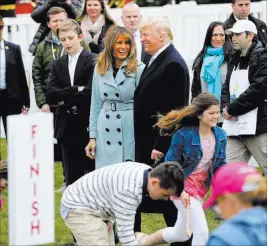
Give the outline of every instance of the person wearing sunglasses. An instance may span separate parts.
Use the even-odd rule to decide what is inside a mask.
[[[212,193],[210,197],[204,205],[204,208],[207,209],[214,206],[221,216],[226,220],[222,225],[212,232],[205,246],[222,246],[241,245],[246,246],[255,245],[262,246],[267,245],[267,189],[266,178],[261,175],[254,167],[249,166],[245,163],[231,163],[218,169],[214,176],[212,184]]]

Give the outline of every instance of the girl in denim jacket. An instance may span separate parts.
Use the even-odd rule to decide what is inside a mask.
[[[213,94],[206,93],[202,93],[193,99],[191,105],[180,110],[174,110],[170,112],[165,116],[161,116],[157,124],[162,135],[173,135],[171,145],[165,158],[166,161],[176,161],[180,163],[184,171],[185,175],[184,190],[180,197],[171,197],[178,210],[177,222],[174,227],[169,227],[161,230],[149,236],[141,236],[139,240],[140,245],[155,245],[163,243],[168,243],[190,241],[189,236],[186,232],[187,212],[187,208],[189,209],[190,225],[190,229],[192,233],[192,245],[205,245],[209,232],[203,208],[202,209],[203,200],[207,193],[212,178],[214,173],[218,168],[226,163],[226,144],[227,138],[225,132],[220,128],[216,126],[219,118],[219,102]]]

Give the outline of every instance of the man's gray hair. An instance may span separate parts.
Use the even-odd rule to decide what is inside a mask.
[[[171,42],[173,39],[173,35],[171,29],[167,20],[163,18],[157,17],[153,17],[141,23],[141,29],[145,27],[152,27],[153,32],[160,34],[160,33],[165,34],[166,34],[166,36]]]

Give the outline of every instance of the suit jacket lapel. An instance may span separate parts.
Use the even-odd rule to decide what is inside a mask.
[[[136,89],[136,92],[145,82],[147,77],[157,69],[161,64],[163,60],[167,55],[170,51],[171,52],[174,48],[173,44],[171,44],[163,51],[162,51],[152,63],[148,68],[149,61],[147,64],[141,76],[139,85],[138,86]]]
[[[62,59],[62,75],[64,78],[64,82],[65,80],[66,85],[70,86],[71,84],[70,75],[69,73],[68,62],[69,64],[68,53],[63,61]]]
[[[141,44],[142,49],[141,56],[141,61],[144,61],[145,56],[145,52],[143,44]]]
[[[136,89],[137,92],[141,87],[142,87],[145,82],[146,84],[146,79],[151,73],[155,71],[157,67],[155,62],[153,62],[148,68],[148,63],[142,73],[140,80],[140,82]]]
[[[5,60],[6,64],[6,72],[8,68],[8,64],[10,57],[10,48],[8,44],[7,44],[5,40],[4,43],[5,56],[6,62]]]
[[[77,85],[78,78],[80,73],[82,70],[84,66],[85,59],[84,52],[85,50],[83,49],[79,56],[76,66],[75,70],[74,79],[74,85]]]

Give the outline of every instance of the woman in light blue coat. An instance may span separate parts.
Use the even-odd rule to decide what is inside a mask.
[[[134,128],[133,117],[133,108],[134,92],[139,82],[141,74],[145,65],[137,60],[136,47],[132,34],[128,30],[123,27],[113,26],[109,30],[105,39],[105,47],[102,53],[99,55],[93,78],[89,128],[90,134],[90,140],[86,148],[86,153],[88,157],[96,159],[96,168],[100,168],[109,165],[129,160],[134,160],[135,154]]]

